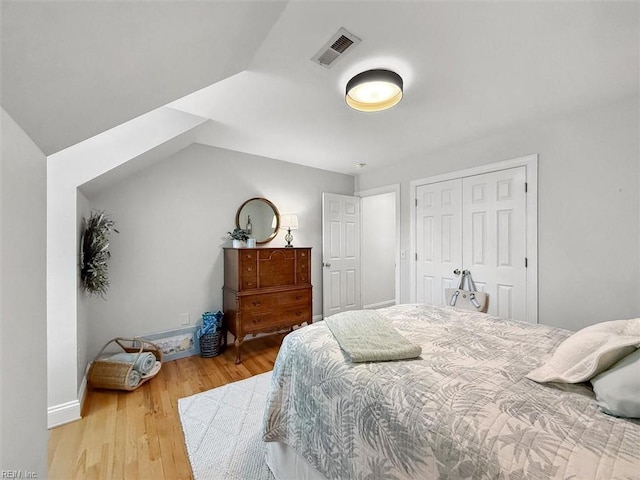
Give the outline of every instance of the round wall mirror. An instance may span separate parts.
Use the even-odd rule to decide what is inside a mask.
[[[267,199],[256,197],[248,200],[243,203],[238,210],[236,216],[236,226],[247,231],[250,238],[255,238],[257,244],[263,244],[272,240],[277,234],[280,223],[280,215],[275,205]]]

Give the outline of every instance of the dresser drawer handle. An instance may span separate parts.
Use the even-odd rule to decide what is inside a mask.
[[[251,282],[247,282],[247,286],[253,286],[253,282],[249,281]]]
[[[296,295],[295,299],[297,300],[301,300],[299,299],[303,298],[302,295]]]
[[[299,318],[302,314],[302,312],[298,311],[296,313],[297,318],[298,316]]]
[[[261,305],[261,303],[259,302],[254,301],[253,303],[252,301],[252,305],[255,307],[257,307]]]
[[[247,271],[250,272],[252,271],[252,267],[247,267]]]

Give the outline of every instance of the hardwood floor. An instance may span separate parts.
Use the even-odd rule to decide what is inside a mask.
[[[219,357],[205,358],[195,356],[164,363],[158,376],[133,392],[90,390],[87,395],[81,420],[55,428],[50,431],[48,451],[48,478],[56,480],[83,479],[140,479],[161,480],[190,479],[192,476],[177,408],[178,399],[271,370],[284,335],[279,334],[248,341],[243,346],[243,363],[235,365],[235,350],[232,345]]]

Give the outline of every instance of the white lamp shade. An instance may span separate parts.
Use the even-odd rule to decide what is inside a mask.
[[[280,228],[285,230],[289,229],[293,230],[298,229],[298,218],[297,214],[280,214]]]

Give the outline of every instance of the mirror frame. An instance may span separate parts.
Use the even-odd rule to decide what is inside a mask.
[[[279,230],[280,226],[280,216],[279,212],[277,208],[272,202],[265,198],[261,197],[254,197],[245,201],[238,209],[236,215],[236,228],[242,228],[240,225],[240,214],[242,210],[249,202],[256,201],[261,201],[265,203],[272,208],[273,211],[276,218],[276,224],[275,228],[273,232],[267,239],[260,241],[256,240],[256,244],[265,244],[269,242],[275,238]]]

